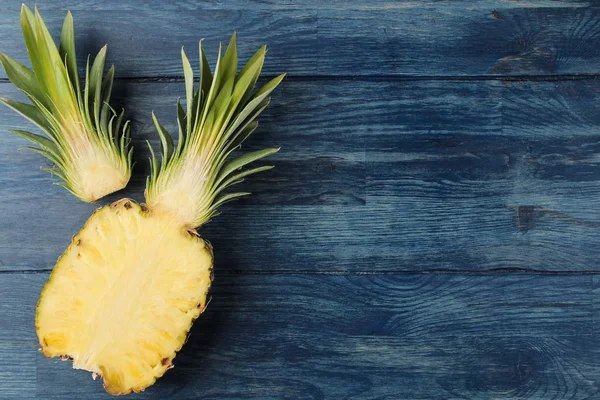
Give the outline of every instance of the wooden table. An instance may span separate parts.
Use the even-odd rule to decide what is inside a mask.
[[[182,44],[196,67],[198,39],[202,38],[212,64],[219,44],[237,29],[240,58],[245,60],[264,42],[269,46],[264,76],[289,73],[245,150],[281,145],[282,151],[271,159],[277,168],[244,184],[255,195],[230,206],[200,233],[216,246],[216,278],[209,310],[197,321],[188,342],[175,361],[176,367],[138,399],[600,399],[600,340],[598,332],[600,273],[600,10],[583,1],[390,1],[241,1],[37,0],[51,32],[58,34],[66,9],[73,10],[80,62],[108,42],[110,60],[116,64],[115,100],[132,120],[137,164],[129,189],[101,201],[102,205],[126,195],[141,201],[147,168],[145,140],[158,141],[149,113],[154,110],[168,128],[175,128],[175,100],[185,94],[179,54]],[[16,151],[27,142],[6,132],[6,128],[33,129],[31,125],[4,107],[0,117],[0,399],[107,399],[100,383],[62,361],[40,355],[33,322],[37,297],[56,259],[97,205],[84,204],[53,183],[54,179],[37,167],[49,164],[33,153]],[[19,26],[19,0],[0,2],[0,50],[28,64]],[[1,72],[0,97],[22,98]]]

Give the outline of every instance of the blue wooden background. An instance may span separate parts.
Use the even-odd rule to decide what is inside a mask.
[[[101,201],[102,205],[126,195],[142,201],[143,182],[148,171],[144,141],[158,139],[149,115],[153,109],[167,126],[175,127],[175,99],[185,94],[178,52],[183,44],[193,60],[197,55],[197,39],[204,38],[209,57],[214,62],[217,46],[237,29],[241,58],[248,58],[263,42],[269,45],[265,75],[289,72],[246,149],[280,145],[283,150],[271,159],[277,168],[247,183],[254,196],[231,206],[201,232],[215,245],[216,277],[209,309],[195,324],[189,341],[175,361],[176,368],[136,399],[600,399],[600,314],[600,8],[587,1],[367,1],[215,0],[209,1],[37,0],[52,33],[58,34],[66,9],[73,11],[80,61],[108,42],[110,60],[116,64],[115,100],[132,120],[137,163],[129,189]],[[6,132],[7,128],[32,129],[29,123],[2,107],[0,119],[0,399],[107,399],[99,382],[65,362],[40,356],[33,325],[37,297],[56,259],[97,205],[83,204],[52,182],[54,178],[37,168],[46,163],[33,153],[16,151],[25,141]],[[0,1],[0,50],[27,63],[18,20],[20,0]],[[1,72],[0,97],[22,98]]]

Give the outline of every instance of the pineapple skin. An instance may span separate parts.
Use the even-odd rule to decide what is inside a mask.
[[[74,368],[87,370],[103,378],[105,391],[113,395],[121,395],[141,391],[150,386],[168,370],[173,367],[172,361],[187,339],[188,333],[194,321],[207,308],[207,295],[214,278],[212,246],[193,230],[182,229],[169,215],[158,215],[132,200],[126,198],[96,210],[59,259],[40,296],[36,316],[36,329],[42,353],[48,357],[59,357],[72,360]],[[145,254],[139,247],[147,247]],[[123,262],[110,263],[111,259]]]

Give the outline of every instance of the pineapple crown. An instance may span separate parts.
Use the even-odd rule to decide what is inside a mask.
[[[10,131],[27,139],[40,147],[25,147],[46,157],[54,163],[55,167],[42,169],[61,178],[63,182],[57,182],[83,201],[93,201],[125,186],[131,174],[131,150],[129,150],[129,122],[123,123],[123,112],[117,114],[109,104],[114,76],[114,65],[103,75],[106,53],[106,46],[101,49],[90,68],[89,55],[86,67],[85,86],[81,91],[76,61],[73,18],[70,12],[65,17],[58,50],[36,6],[34,13],[24,4],[21,9],[21,24],[25,42],[33,69],[29,68],[0,52],[0,60],[10,81],[25,94],[32,104],[23,103],[3,98],[0,101],[37,125],[47,135],[44,136],[21,130]]]
[[[220,45],[214,75],[211,71],[200,40],[199,48],[200,58],[199,86],[195,88],[192,67],[182,47],[181,52],[186,91],[185,110],[178,99],[177,104],[178,138],[176,147],[170,134],[161,124],[153,113],[153,119],[160,138],[161,161],[159,163],[150,143],[151,156],[150,160],[151,174],[148,178],[145,192],[147,204],[151,210],[169,213],[179,220],[187,228],[197,228],[219,213],[218,208],[225,203],[251,193],[246,192],[222,193],[225,189],[242,181],[246,176],[270,169],[274,166],[245,167],[252,163],[276,152],[279,148],[269,148],[244,154],[235,158],[229,157],[258,126],[257,117],[269,104],[271,92],[279,85],[285,74],[276,77],[254,92],[255,86],[264,62],[266,47],[262,46],[239,72],[235,32],[222,59],[222,46]]]

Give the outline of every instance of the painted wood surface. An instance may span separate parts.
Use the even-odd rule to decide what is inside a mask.
[[[593,399],[599,395],[597,381],[600,368],[597,362],[600,348],[596,327],[598,282],[595,276],[577,274],[565,276],[488,274],[483,276],[452,274],[409,274],[383,276],[353,275],[328,276],[308,275],[217,275],[210,308],[197,322],[185,347],[175,361],[176,367],[147,392],[130,398],[149,399],[243,398],[288,399],[359,398],[364,399],[468,399],[487,398],[518,399]],[[1,283],[3,306],[0,316],[7,323],[0,327],[0,349],[20,355],[3,366],[2,376],[8,398],[23,398],[19,387],[35,388],[38,396],[45,399],[85,398],[94,399],[110,398],[87,372],[72,370],[68,362],[46,359],[38,353],[32,318],[36,298],[48,274],[44,274],[5,274]]]
[[[235,28],[243,44],[240,57],[248,58],[256,48],[268,42],[270,62],[264,66],[267,74],[288,73],[293,76],[402,75],[431,76],[595,74],[599,72],[600,49],[597,45],[600,34],[600,8],[586,6],[588,2],[546,1],[539,4],[516,1],[444,1],[440,2],[388,1],[363,2],[341,1],[278,2],[274,1],[249,2],[241,0],[208,2],[188,1],[153,1],[142,7],[138,0],[114,0],[97,2],[40,0],[37,5],[48,14],[45,18],[53,31],[59,32],[65,8],[72,9],[78,29],[79,55],[82,62],[88,52],[95,52],[106,43],[110,44],[108,60],[117,63],[117,77],[182,76],[179,52],[181,46],[191,49],[197,48],[199,38],[204,38],[208,54],[214,58],[219,41],[226,41]],[[2,35],[2,51],[25,61],[17,14],[22,0],[4,0],[0,6],[0,31]]]
[[[225,270],[338,272],[343,271],[485,270],[504,269],[598,271],[596,246],[600,241],[600,209],[595,199],[600,197],[600,135],[597,127],[600,120],[600,82],[593,80],[505,84],[499,81],[464,82],[454,81],[376,82],[326,80],[313,82],[286,80],[246,150],[279,145],[283,150],[270,160],[277,168],[243,184],[256,195],[226,208],[224,214],[200,232],[225,254]],[[33,153],[15,151],[27,142],[16,136],[4,135],[0,152],[1,184],[5,194],[0,197],[7,229],[0,230],[0,260],[8,269],[49,269],[96,206],[80,203],[62,188],[49,185],[54,178],[36,167],[45,160]],[[131,114],[138,161],[137,174],[127,190],[112,197],[116,199],[126,195],[141,200],[148,167],[145,140],[155,141],[157,135],[148,117],[153,109],[166,126],[174,130],[173,112],[175,99],[183,94],[183,82],[159,83],[118,82],[119,96],[129,99],[124,105]],[[4,127],[31,128],[20,116],[5,112]],[[18,227],[29,218],[39,222],[37,240],[31,240],[30,231]],[[11,84],[0,84],[0,96],[19,97]],[[20,248],[20,258],[14,258],[14,248]]]
[[[243,184],[254,196],[226,207],[223,214],[201,231],[215,245],[216,279],[208,311],[200,318],[171,372],[135,399],[600,399],[599,294],[600,190],[600,7],[589,1],[389,1],[228,1],[38,0],[38,5],[51,30],[57,34],[67,8],[74,13],[80,62],[106,42],[117,69],[114,98],[132,120],[137,163],[130,187],[94,205],[82,204],[53,183],[53,178],[37,167],[47,164],[35,154],[16,150],[26,142],[5,132],[7,128],[35,129],[9,110],[0,108],[0,399],[110,399],[88,373],[72,370],[69,363],[39,355],[33,318],[38,295],[57,257],[96,207],[127,195],[140,201],[147,169],[145,139],[157,143],[149,112],[154,110],[168,128],[174,129],[174,100],[184,94],[179,54],[182,44],[194,61],[201,36],[213,62],[217,45],[237,29],[242,60],[265,42],[269,45],[265,74],[289,73],[244,151],[279,145],[283,150],[270,160],[277,168]],[[0,51],[27,62],[18,22],[20,0],[0,1]],[[0,71],[0,96],[22,99]]]

